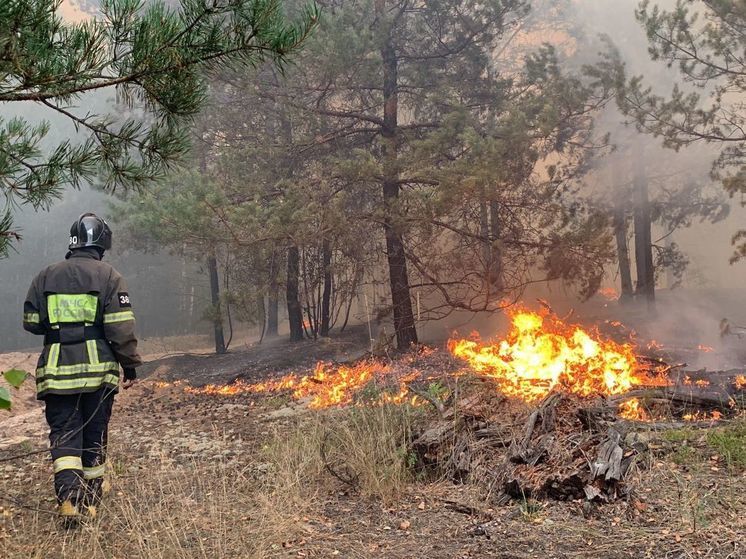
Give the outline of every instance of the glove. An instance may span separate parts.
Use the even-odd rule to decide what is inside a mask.
[[[132,381],[136,379],[137,377],[136,369],[134,368],[124,368],[123,371],[124,380],[128,381]]]

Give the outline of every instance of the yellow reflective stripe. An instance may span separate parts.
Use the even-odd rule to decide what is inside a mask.
[[[88,363],[92,365],[99,365],[99,358],[97,344],[95,339],[86,340],[86,344],[88,356]]]
[[[96,295],[88,294],[51,294],[47,296],[47,309],[50,323],[54,324],[58,323],[95,322],[98,306],[98,299]]]
[[[127,321],[136,319],[133,311],[121,311],[123,312],[109,313],[105,313],[103,316],[103,320],[104,324],[114,323]]]
[[[91,467],[83,467],[83,473],[84,479],[89,480],[96,479],[104,476],[106,468],[105,463],[97,466]]]
[[[83,468],[81,458],[76,456],[64,456],[57,459],[53,461],[53,470],[55,474],[65,470],[82,470]]]
[[[33,324],[37,324],[40,323],[40,313],[31,312],[29,313],[24,313],[24,322]]]
[[[53,369],[57,368],[58,363],[59,359],[60,349],[60,343],[54,343],[56,344],[51,344],[49,350],[46,362],[46,368]]]
[[[58,380],[60,379],[46,379],[37,384],[37,392],[41,392],[52,389],[63,390],[98,388],[103,384],[118,385],[119,375],[108,374],[101,376]]]
[[[117,362],[102,362],[95,364],[85,363],[70,365],[66,365],[55,367],[43,367],[35,369],[37,378],[41,378],[47,374],[62,375],[69,375],[87,373],[102,373],[115,370],[118,374],[119,366]]]

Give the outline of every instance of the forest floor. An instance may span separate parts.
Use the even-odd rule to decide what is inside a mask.
[[[518,502],[493,507],[483,486],[414,477],[398,466],[404,463],[398,446],[389,444],[407,420],[405,406],[386,406],[363,410],[311,410],[281,394],[245,394],[230,396],[188,392],[184,387],[229,383],[237,379],[276,378],[290,371],[305,372],[318,360],[347,361],[361,356],[368,332],[358,329],[341,338],[291,346],[278,341],[216,357],[198,354],[161,357],[148,363],[138,384],[117,397],[110,433],[110,491],[98,519],[73,530],[62,530],[55,517],[49,461],[44,449],[46,433],[41,406],[34,403],[29,382],[16,397],[17,409],[0,426],[0,556],[10,558],[140,558],[144,559],[318,557],[371,558],[680,558],[746,558],[746,422],[728,433],[732,461],[717,452],[706,435],[677,430],[661,435],[661,444],[651,446],[647,464],[632,479],[638,499],[589,508],[579,501]],[[353,487],[330,474],[319,451],[330,431],[346,440],[361,480]],[[15,354],[4,359],[21,364],[32,357]]]

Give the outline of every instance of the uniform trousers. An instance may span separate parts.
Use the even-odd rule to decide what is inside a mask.
[[[101,499],[106,457],[108,426],[112,411],[115,390],[110,387],[103,387],[94,392],[74,394],[48,394],[45,398],[45,416],[50,429],[50,445],[53,464],[55,492],[59,503],[68,500],[77,505],[96,505]]]

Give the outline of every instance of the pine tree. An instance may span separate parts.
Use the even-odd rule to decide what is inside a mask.
[[[512,39],[524,31],[531,3],[518,0],[440,0],[421,4],[405,0],[327,1],[319,32],[303,52],[302,74],[287,95],[288,103],[300,106],[324,125],[306,140],[307,145],[343,142],[356,147],[321,160],[326,174],[357,190],[365,188],[372,203],[365,218],[384,233],[380,252],[385,254],[391,298],[390,311],[400,349],[417,341],[412,289],[414,285],[433,302],[426,316],[433,319],[457,308],[474,312],[498,310],[506,297],[515,297],[543,269],[545,278],[573,279],[588,293],[601,281],[609,236],[603,233],[604,223],[563,198],[576,176],[583,173],[584,148],[588,146],[594,106],[604,101],[604,95],[562,72],[556,51],[535,44],[531,56],[513,49]]]
[[[43,142],[51,140],[49,123],[33,124],[22,118],[0,118],[0,190],[9,208],[0,218],[0,255],[6,251],[11,240],[19,238],[12,225],[12,206],[22,204],[45,209],[69,187],[77,188],[89,181],[110,190],[139,188],[165,173],[188,149],[186,129],[206,100],[206,74],[223,65],[253,66],[268,59],[282,68],[288,55],[299,46],[315,24],[317,14],[314,7],[303,10],[296,25],[288,21],[280,0],[181,0],[177,10],[163,3],[138,0],[103,0],[100,16],[81,23],[64,22],[58,13],[61,0],[17,0],[0,3],[0,103],[34,103],[71,121],[88,138],[78,143],[65,139],[46,149]],[[120,103],[128,110],[125,117],[92,114],[74,106],[84,104],[87,93],[106,89],[115,90]]]
[[[666,147],[679,149],[697,142],[709,143],[720,147],[720,154],[713,167],[714,176],[721,179],[727,192],[733,195],[746,193],[746,103],[742,100],[746,85],[746,62],[743,55],[746,44],[746,6],[742,0],[677,0],[675,7],[667,11],[646,0],[640,3],[636,15],[648,35],[651,57],[679,70],[680,77],[689,88],[676,85],[668,96],[662,96],[640,76],[626,80],[622,63],[612,56],[606,72],[620,87],[619,102],[623,111],[634,118],[640,129],[663,138]],[[733,243],[737,247],[732,262],[746,257],[746,229],[734,234]]]

